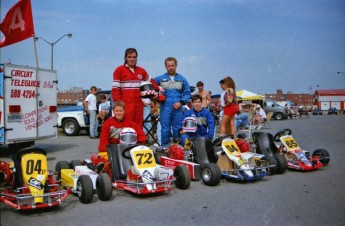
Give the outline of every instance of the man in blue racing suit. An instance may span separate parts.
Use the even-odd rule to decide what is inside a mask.
[[[168,72],[155,78],[156,83],[164,89],[166,98],[160,105],[160,121],[162,129],[161,134],[162,146],[165,147],[169,144],[170,140],[170,133],[172,129],[174,139],[179,138],[179,129],[181,126],[183,118],[182,106],[188,103],[191,97],[190,87],[186,79],[180,74],[176,73],[177,61],[174,57],[168,57],[165,61],[165,66]]]

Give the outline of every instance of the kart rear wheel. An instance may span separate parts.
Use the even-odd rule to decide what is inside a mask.
[[[71,160],[70,163],[71,168],[74,170],[75,170],[75,167],[78,166],[82,166],[82,162],[79,160]]]
[[[261,160],[268,162],[269,170],[268,174],[271,175],[275,174],[276,173],[277,173],[278,168],[277,161],[274,157],[269,155],[266,155],[262,157]],[[262,166],[264,163],[261,164],[261,165]]]
[[[183,190],[189,188],[190,184],[191,184],[191,180],[189,171],[187,167],[182,165],[178,166],[177,166],[174,171],[174,176],[176,179],[175,183],[176,187]]]
[[[282,174],[286,171],[287,167],[287,161],[283,155],[278,155],[277,153],[274,157],[277,162],[277,169],[276,173],[278,174]]]
[[[330,160],[330,156],[328,152],[329,151],[327,151],[324,149],[318,149],[314,151],[312,155],[314,158],[314,156],[318,156],[319,157],[319,161],[324,165],[326,166],[326,164],[327,166]]]
[[[205,164],[201,164],[201,176],[204,183],[209,186],[215,186],[218,184],[219,184],[221,177],[221,173],[220,169],[218,165],[214,163],[203,163]]]
[[[93,198],[93,186],[91,178],[87,175],[82,175],[78,177],[77,184],[77,194],[79,199],[82,203],[86,204],[91,202]]]
[[[59,180],[61,179],[61,170],[64,169],[71,169],[71,168],[70,164],[66,161],[58,161],[56,165],[55,170],[57,174],[56,179]]]
[[[109,199],[111,198],[113,189],[111,181],[108,174],[104,173],[100,173],[102,174],[99,174],[96,180],[96,191],[99,199],[103,201],[111,200]]]
[[[154,154],[155,160],[157,164],[161,164],[161,162],[160,157],[163,156],[168,157],[168,154],[165,152],[155,152]]]

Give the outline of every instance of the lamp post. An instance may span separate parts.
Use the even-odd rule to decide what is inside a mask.
[[[69,33],[67,34],[66,34],[62,36],[54,42],[50,42],[45,39],[41,37],[35,36],[35,41],[38,41],[38,39],[42,39],[45,42],[51,46],[51,68],[53,71],[53,66],[54,50],[54,45],[58,43],[60,40],[66,36],[69,38],[73,37],[72,36],[72,35],[73,34]]]

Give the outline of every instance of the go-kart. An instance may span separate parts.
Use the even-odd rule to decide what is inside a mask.
[[[164,192],[172,189],[172,184],[175,184],[178,189],[185,189],[189,188],[191,180],[187,167],[183,166],[176,167],[174,170],[157,164],[155,160],[153,151],[148,146],[137,144],[132,145],[124,144],[112,144],[107,146],[107,153],[91,156],[91,161],[87,164],[89,168],[94,169],[99,172],[105,172],[110,176],[112,183],[114,189],[122,189],[137,194],[148,194]]]
[[[287,161],[284,156],[277,153],[278,149],[274,142],[272,134],[264,132],[256,132],[252,133],[252,139],[254,144],[254,148],[253,152],[265,155],[267,160],[271,166],[270,169],[269,173],[272,174],[281,174],[285,172],[287,168]]]
[[[110,199],[112,195],[112,185],[111,181],[109,177],[106,173],[101,173],[99,174],[92,170],[88,167],[82,164],[81,160],[73,160],[69,163],[66,161],[61,161],[57,162],[56,167],[57,177],[61,182],[62,186],[67,187],[72,187],[74,192],[78,195],[79,198],[82,203],[90,203],[93,198],[93,194],[96,193],[101,201],[106,201]]]
[[[18,210],[25,210],[45,208],[52,207],[60,205],[67,196],[73,192],[73,187],[68,187],[65,189],[61,186],[60,182],[54,179],[54,172],[49,170],[47,166],[47,159],[46,152],[42,149],[35,147],[28,148],[22,149],[12,156],[13,162],[7,163],[3,161],[0,161],[0,201]]]
[[[330,158],[328,151],[321,149],[315,150],[310,156],[310,152],[301,149],[296,141],[291,134],[292,132],[291,130],[286,128],[276,133],[272,139],[276,142],[282,142],[278,147],[272,145],[272,148],[276,147],[275,152],[285,157],[287,161],[287,166],[289,169],[293,169],[297,170],[306,171],[318,169],[329,164]]]
[[[160,162],[164,166],[174,169],[176,167],[181,166],[185,166],[189,168],[190,175],[193,180],[198,180],[202,179],[205,185],[212,186],[219,184],[221,177],[221,173],[219,168],[215,162],[217,158],[215,155],[213,147],[211,140],[201,137],[195,137],[193,138],[187,138],[184,145],[183,150],[183,154],[182,159],[176,158],[172,156],[168,157],[168,152],[178,148],[182,149],[182,147],[178,144],[180,140],[173,142],[168,149],[157,150],[155,154],[156,161]]]
[[[267,156],[251,152],[243,152],[242,154],[240,149],[234,140],[232,135],[224,135],[217,138],[213,141],[213,145],[218,148],[217,152],[219,157],[217,160],[217,164],[221,170],[221,176],[226,179],[240,181],[254,181],[260,179],[269,174],[270,163],[267,159]]]

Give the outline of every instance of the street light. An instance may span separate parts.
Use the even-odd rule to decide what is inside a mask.
[[[66,34],[62,36],[54,42],[50,42],[45,39],[41,37],[35,36],[35,41],[38,41],[38,39],[42,39],[45,42],[51,46],[51,68],[53,71],[53,58],[54,48],[53,48],[55,44],[59,42],[60,40],[66,36],[69,38],[73,37],[72,36],[72,35],[73,34],[70,33]]]

